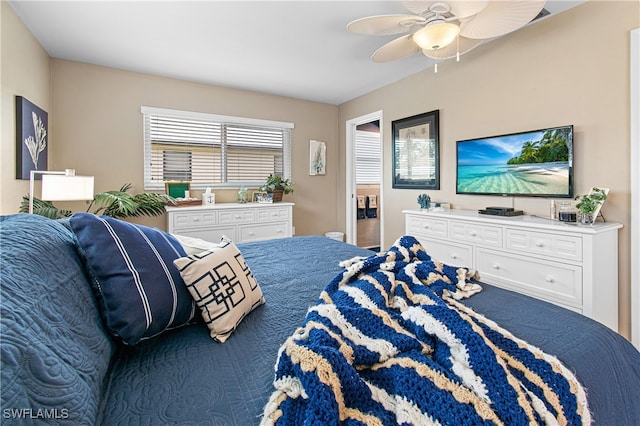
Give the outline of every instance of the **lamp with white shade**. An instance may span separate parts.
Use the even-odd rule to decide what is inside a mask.
[[[36,174],[42,175],[41,199],[47,201],[66,201],[89,200],[93,199],[94,193],[94,176],[75,176],[75,169],[67,169],[64,171],[47,171],[31,170],[30,175],[29,204],[29,213],[33,215],[33,204],[34,182]]]

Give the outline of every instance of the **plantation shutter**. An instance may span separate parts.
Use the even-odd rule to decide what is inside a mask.
[[[145,171],[145,190],[163,189],[165,181],[190,181],[192,188],[254,186],[260,186],[269,174],[276,173],[290,179],[291,171],[291,141],[290,134],[293,124],[288,123],[232,117],[147,107],[142,107],[144,125]]]
[[[363,131],[357,130],[355,142],[356,146],[356,184],[378,184],[382,182],[381,145],[380,134],[375,132]]]

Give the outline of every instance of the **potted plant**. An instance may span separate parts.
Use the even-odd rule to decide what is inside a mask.
[[[260,189],[261,191],[273,194],[273,201],[276,202],[282,201],[283,194],[288,194],[294,192],[294,185],[289,178],[285,179],[280,175],[276,173],[271,173],[267,178],[264,184]]]
[[[133,186],[129,183],[124,185],[118,190],[104,192],[95,195],[93,200],[90,202],[86,211],[88,212],[94,207],[93,214],[109,216],[116,218],[147,216],[159,216],[165,212],[164,207],[173,199],[165,194],[151,193],[132,194],[128,192]],[[34,197],[34,213],[53,219],[57,219],[70,216],[72,212],[68,210],[58,209],[52,203],[40,200]],[[28,212],[29,197],[24,195],[20,208],[20,212],[24,213]]]
[[[574,199],[578,201],[576,207],[580,213],[580,222],[584,224],[593,224],[602,205],[607,197],[608,190],[597,188],[592,188],[591,193],[584,195],[577,195]]]

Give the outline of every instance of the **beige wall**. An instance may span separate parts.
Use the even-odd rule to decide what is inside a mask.
[[[119,188],[123,183],[132,182],[138,192],[143,190],[143,134],[141,105],[280,121],[293,122],[295,127],[292,131],[292,178],[295,184],[295,194],[285,196],[285,200],[294,202],[294,224],[297,234],[322,234],[337,227],[335,190],[338,153],[337,110],[336,106],[146,75],[62,60],[54,59],[52,63],[52,96],[56,119],[55,135],[56,167],[73,167],[84,173],[96,175],[96,192]],[[308,176],[308,147],[310,138],[327,142],[327,176]],[[238,189],[221,191],[215,190],[217,202],[235,201]],[[143,219],[143,222],[165,227],[163,219]]]
[[[285,200],[296,203],[294,210],[294,223],[297,235],[322,234],[337,228],[336,200],[338,151],[337,106],[157,77],[57,59],[50,60],[46,54],[41,63],[33,64],[24,59],[10,68],[18,75],[24,69],[36,69],[46,77],[47,87],[40,91],[47,97],[33,96],[33,101],[49,111],[50,155],[49,170],[75,168],[77,174],[95,175],[95,192],[118,189],[125,183],[133,183],[135,192],[143,192],[143,174],[142,105],[271,120],[293,122],[295,126],[292,132],[292,177],[295,184],[295,193],[285,196]],[[28,192],[28,183],[15,180],[13,168],[7,167],[15,157],[13,142],[15,125],[5,127],[5,123],[15,123],[13,110],[3,111],[3,176],[3,203],[0,214],[16,213],[19,205],[14,201]],[[327,176],[308,176],[308,145],[310,139],[325,141],[327,145]],[[214,189],[218,202],[235,201],[237,189],[220,191]],[[5,38],[5,25],[3,20],[3,48],[6,39],[13,38],[36,43],[29,33],[14,32]],[[164,228],[165,218],[143,218],[135,221]],[[3,103],[11,103],[15,94],[24,94],[24,90],[5,91],[3,77]],[[85,207],[83,203],[60,203],[55,205],[81,211]],[[14,15],[11,23],[25,31],[24,27]],[[21,57],[17,52],[6,60],[3,52],[3,64],[8,63],[13,56]],[[21,81],[29,81],[29,73],[25,73]],[[49,98],[49,75],[51,82],[51,102]],[[34,193],[39,193],[38,185]]]
[[[0,19],[1,23],[0,38],[1,59],[0,74],[1,93],[0,160],[0,213],[14,212],[18,210],[21,198],[29,192],[29,182],[15,179],[16,174],[15,161],[16,156],[15,107],[15,96],[22,96],[49,113],[49,124],[54,120],[51,108],[49,56],[16,15],[12,8],[3,0],[0,5]],[[50,152],[49,157],[50,162],[54,154]]]
[[[525,28],[505,38],[494,41],[463,56],[460,63],[453,61],[441,63],[437,75],[430,69],[341,105],[339,113],[341,154],[345,145],[345,121],[382,109],[384,117],[383,153],[391,153],[391,121],[433,110],[440,109],[441,191],[428,191],[432,198],[451,202],[453,208],[474,209],[491,205],[511,205],[530,214],[548,215],[550,200],[542,199],[455,195],[455,144],[457,140],[570,124],[575,125],[575,173],[576,193],[586,193],[591,186],[607,187],[612,190],[603,210],[607,220],[623,223],[624,227],[619,234],[619,278],[620,332],[628,337],[630,330],[630,213],[629,154],[630,150],[629,93],[629,31],[640,25],[639,2],[590,2]],[[403,209],[417,208],[416,196],[423,191],[391,189],[391,155],[384,155],[383,215],[384,245],[389,245],[404,232]],[[340,210],[344,212],[344,187],[337,198]],[[345,169],[343,157],[338,181],[344,182]]]

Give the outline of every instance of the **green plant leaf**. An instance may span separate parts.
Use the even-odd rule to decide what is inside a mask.
[[[133,195],[128,192],[132,187],[131,183],[126,183],[117,191],[109,191],[97,194],[91,204],[99,207],[93,213],[100,214],[117,218],[147,216],[157,216],[164,213],[164,207],[173,199],[166,194],[150,193],[144,193]]]
[[[59,209],[50,202],[41,200],[34,196],[33,201],[33,213],[42,216],[52,219],[58,219],[68,217],[73,213],[69,210]],[[25,195],[22,199],[19,210],[20,213],[29,213],[29,196]]]
[[[143,193],[135,195],[128,192],[132,189],[132,184],[128,183],[122,186],[119,190],[109,191],[96,194],[91,202],[90,202],[86,211],[89,212],[93,209],[93,214],[120,218],[146,216],[159,216],[165,212],[164,207],[174,199],[166,194],[152,193]],[[64,210],[56,208],[52,203],[40,200],[34,197],[34,213],[54,219],[68,217],[73,213],[69,210]],[[28,213],[29,198],[28,195],[23,197],[19,211],[23,213]]]

